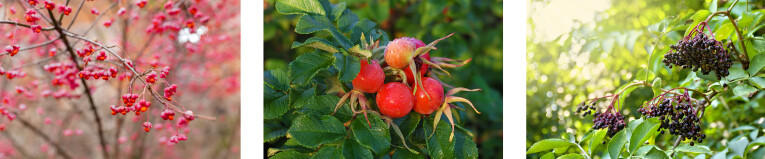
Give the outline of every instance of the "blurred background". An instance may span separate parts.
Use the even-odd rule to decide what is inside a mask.
[[[649,56],[658,39],[657,31],[662,20],[683,17],[699,10],[706,10],[713,6],[717,6],[722,10],[727,9],[733,1],[690,0],[666,1],[662,0],[527,0],[526,60],[528,64],[526,70],[526,149],[538,141],[549,138],[560,138],[566,133],[571,133],[579,137],[592,127],[592,115],[584,118],[575,114],[576,106],[586,99],[603,96],[632,81],[641,78],[645,79]],[[751,99],[730,98],[725,102],[713,102],[711,107],[705,110],[712,112],[704,116],[705,133],[713,138],[704,141],[706,145],[716,152],[730,139],[743,133],[730,130],[743,125],[760,125],[765,110],[756,108],[764,102],[759,94]],[[631,120],[638,116],[636,109],[645,101],[654,96],[650,88],[637,88],[628,96],[621,113]],[[663,64],[655,75],[674,87],[685,81],[690,71],[668,71]],[[763,1],[742,1],[733,7],[732,15],[738,18],[745,10],[754,11],[763,9]],[[678,31],[666,34],[666,41],[661,41],[658,46],[664,48],[683,37]],[[667,134],[657,140],[657,142],[673,142]],[[526,158],[538,158],[537,154],[532,154]],[[754,34],[762,37],[762,30]],[[664,147],[665,143],[657,143],[657,146]],[[740,107],[726,106],[740,104]]]
[[[431,56],[444,57],[461,60],[470,58],[474,59],[468,65],[451,70],[452,76],[440,78],[451,85],[469,88],[480,88],[484,90],[476,93],[462,93],[467,99],[471,100],[481,114],[476,114],[472,110],[461,114],[461,119],[465,119],[463,127],[472,131],[475,136],[475,141],[478,146],[480,158],[502,158],[502,152],[502,86],[502,28],[503,24],[502,15],[502,0],[401,0],[385,1],[375,0],[371,1],[361,0],[329,0],[333,3],[346,2],[347,8],[359,15],[360,19],[366,18],[377,23],[377,27],[385,30],[392,39],[402,37],[414,37],[427,43],[454,32],[454,36],[438,43],[438,50],[430,52]],[[279,14],[273,6],[275,0],[266,0],[264,10],[264,35],[265,41],[264,66],[265,70],[271,70],[278,69],[287,70],[288,64],[302,53],[308,53],[312,48],[304,47],[291,49],[291,44],[295,41],[304,41],[311,36],[294,33],[294,29],[298,16]]]

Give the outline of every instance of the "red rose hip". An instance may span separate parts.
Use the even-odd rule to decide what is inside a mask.
[[[422,79],[424,90],[418,87],[418,91],[416,93],[414,97],[415,103],[414,110],[421,114],[427,115],[438,109],[442,105],[444,101],[444,90],[442,86],[439,82],[432,78],[425,77]],[[430,100],[425,94],[426,91],[430,96]]]
[[[411,89],[405,85],[401,83],[397,82],[392,82],[382,86],[376,96],[376,101],[381,113],[384,115],[394,118],[404,117],[411,111],[414,106],[414,100]]]
[[[385,77],[383,70],[374,59],[370,65],[366,60],[361,60],[360,70],[359,73],[356,77],[352,82],[354,89],[362,92],[369,93],[374,93],[378,91],[382,87]]]

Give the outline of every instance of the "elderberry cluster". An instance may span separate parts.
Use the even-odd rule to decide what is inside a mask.
[[[706,75],[713,71],[715,72],[718,79],[727,76],[729,73],[728,69],[731,67],[732,63],[727,51],[720,44],[717,40],[708,38],[706,34],[700,33],[694,37],[686,40],[682,40],[675,45],[670,45],[670,47],[674,52],[671,51],[664,56],[663,63],[671,68],[674,65],[682,67],[684,69],[691,69],[695,71],[701,70],[704,75]]]
[[[654,117],[658,117],[661,122],[660,128],[658,130],[662,135],[666,129],[671,135],[680,135],[685,139],[692,140],[690,144],[693,147],[695,141],[700,143],[707,136],[701,132],[700,121],[694,109],[687,96],[679,96],[674,98],[666,98],[659,104],[645,108],[639,108],[638,112],[649,118]]]
[[[595,112],[594,116],[595,115],[596,117],[599,113],[594,105],[594,103],[589,105],[585,103],[584,104],[580,104],[577,108],[576,113],[582,115],[582,117],[584,117]]]
[[[596,112],[594,116],[593,122],[594,124],[592,128],[595,129],[607,128],[608,130],[607,136],[612,136],[616,134],[617,132],[621,130],[626,126],[626,122],[624,121],[624,117],[621,113],[617,112],[613,113],[602,113]]]

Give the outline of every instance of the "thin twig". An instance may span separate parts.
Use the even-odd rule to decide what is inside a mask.
[[[69,154],[64,151],[60,145],[52,141],[49,136],[48,136],[40,130],[32,125],[21,117],[19,117],[15,119],[19,121],[24,125],[24,126],[30,129],[37,135],[44,139],[47,142],[53,145],[56,150],[56,152],[64,158],[69,159],[71,158]]]

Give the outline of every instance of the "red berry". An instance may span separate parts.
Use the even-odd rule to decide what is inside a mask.
[[[139,6],[141,8],[145,7],[145,6],[147,2],[147,0],[136,0],[136,2],[135,2],[137,6]]]
[[[373,61],[370,65],[367,60],[361,60],[360,70],[358,75],[356,77],[352,82],[354,89],[367,93],[373,93],[377,92],[384,83],[385,76],[382,68],[378,65],[377,61]]]
[[[389,42],[384,52],[385,62],[390,66],[398,69],[402,69],[408,66],[412,62],[414,52],[417,46],[409,40],[403,38],[399,38]]]
[[[414,98],[415,102],[414,110],[421,114],[427,115],[438,109],[442,105],[444,101],[444,90],[442,86],[439,82],[432,78],[426,77],[422,79],[424,90],[422,87],[418,87],[418,91],[416,93]],[[430,100],[425,94],[425,91],[430,96]]]
[[[95,15],[100,15],[100,13],[97,9],[97,7],[96,9],[95,7],[91,9],[91,13]]]
[[[152,127],[152,124],[151,123],[147,121],[148,122],[145,122],[143,123],[144,129],[146,132],[149,132]]]
[[[46,9],[51,10],[55,9],[55,3],[49,0],[45,0],[44,2],[45,6]]]
[[[397,118],[405,116],[411,111],[414,106],[414,100],[411,89],[405,85],[401,83],[397,82],[392,82],[382,86],[376,96],[376,101],[380,110],[382,114],[393,118]]]

